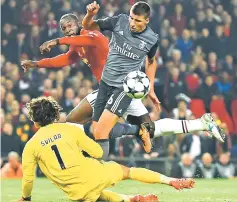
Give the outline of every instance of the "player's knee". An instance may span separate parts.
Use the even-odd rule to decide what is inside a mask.
[[[104,131],[103,130],[101,127],[96,127],[93,131],[93,135],[96,140],[101,139],[109,139],[109,134],[108,134]]]
[[[106,139],[104,138],[103,137],[103,136],[99,127],[97,127],[97,126],[93,128],[93,135],[96,140],[99,139]]]

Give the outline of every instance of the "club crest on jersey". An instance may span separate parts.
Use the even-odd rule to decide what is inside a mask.
[[[119,34],[122,35],[123,35],[123,31],[119,31]]]
[[[146,48],[147,43],[141,40],[140,39],[141,43],[139,45],[139,49],[144,50],[145,46]]]

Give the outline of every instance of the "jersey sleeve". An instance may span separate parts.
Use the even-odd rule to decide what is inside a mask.
[[[25,198],[27,198],[31,196],[33,186],[33,182],[35,177],[36,164],[36,160],[34,156],[34,151],[30,144],[28,143],[27,143],[24,149],[22,157],[22,168],[23,172],[22,185],[22,196]]]
[[[101,31],[114,31],[115,26],[117,23],[120,17],[120,15],[116,16],[110,17],[103,18],[105,19],[101,19],[95,20],[95,21],[99,27]]]
[[[93,35],[78,35],[80,36],[76,36],[66,37],[58,38],[59,42],[60,45],[64,45],[81,46],[96,46],[95,42],[94,37]]]
[[[97,158],[101,158],[103,154],[103,151],[100,145],[86,135],[82,129],[76,124],[73,124],[69,123],[74,127],[73,129],[74,133],[73,131],[74,136],[76,139],[77,146],[81,149],[86,152],[92,157]]]
[[[76,63],[76,62],[79,58],[77,52],[71,49],[67,53],[59,55],[55,57],[51,58],[46,58],[41,60],[37,62],[38,67],[43,68],[56,68],[63,67]]]
[[[149,59],[150,57],[150,59],[153,58],[156,54],[157,50],[159,46],[159,42],[157,39],[157,42],[155,44],[148,53],[147,55]]]

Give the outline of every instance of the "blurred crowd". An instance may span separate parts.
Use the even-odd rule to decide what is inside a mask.
[[[156,138],[153,143],[153,150],[151,154],[144,154],[138,141],[134,138],[129,136],[121,138],[111,142],[111,157],[141,157],[147,159],[155,159],[161,157],[165,157],[179,161],[174,166],[180,169],[172,169],[171,174],[176,176],[185,175],[183,171],[187,171],[191,175],[184,166],[192,168],[192,176],[203,176],[202,168],[214,165],[213,177],[220,176],[222,172],[217,170],[220,166],[233,170],[230,157],[237,157],[237,106],[236,102],[237,96],[237,40],[237,0],[149,0],[152,10],[151,14],[150,25],[155,32],[159,34],[160,41],[159,52],[157,56],[158,65],[155,83],[155,89],[164,109],[158,114],[149,99],[143,100],[150,113],[152,120],[168,117],[179,119],[188,119],[199,118],[202,113],[212,112],[218,122],[226,132],[227,136],[226,142],[222,144],[200,133]],[[68,46],[60,46],[55,48],[49,53],[41,55],[38,48],[43,42],[62,36],[58,22],[61,16],[67,13],[75,13],[81,20],[85,14],[87,4],[93,2],[89,0],[1,0],[2,19],[1,42],[1,146],[1,167],[11,166],[14,171],[16,166],[20,168],[20,157],[25,144],[37,130],[29,120],[26,114],[25,104],[32,98],[43,95],[51,96],[61,104],[63,111],[60,116],[60,121],[64,122],[67,114],[89,93],[98,86],[89,69],[83,62],[59,69],[31,69],[25,74],[20,66],[20,61],[25,59],[38,60],[44,57],[52,57],[67,51]],[[98,17],[112,16],[121,13],[128,13],[135,0],[99,0],[101,7]],[[86,132],[91,135],[90,123],[85,126]],[[105,33],[109,38],[111,33]],[[19,177],[19,172],[15,172]]]

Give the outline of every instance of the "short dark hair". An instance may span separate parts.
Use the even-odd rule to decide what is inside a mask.
[[[132,8],[132,12],[136,15],[142,16],[140,15],[142,15],[149,18],[150,16],[151,9],[149,4],[143,1],[138,1],[140,2],[135,3]]]
[[[62,109],[60,105],[51,97],[39,97],[32,99],[28,104],[27,102],[26,107],[28,110],[28,115],[31,120],[38,123],[41,126],[45,126],[52,123],[56,120],[59,120],[59,113]]]
[[[64,20],[70,20],[68,21],[72,20],[76,22],[80,21],[79,20],[78,18],[75,14],[71,13],[70,13],[63,15],[60,19],[60,27],[61,25],[61,21]]]

